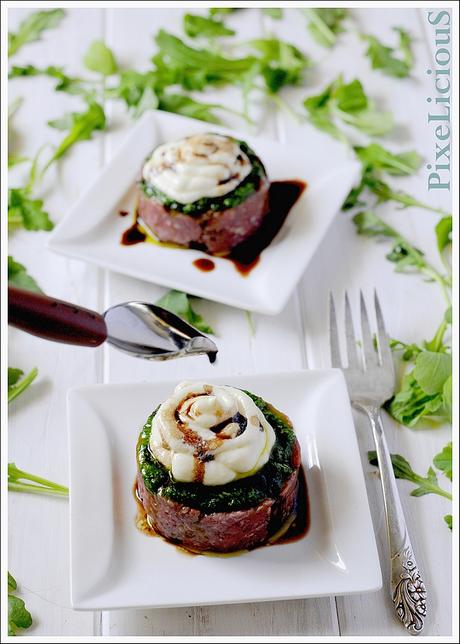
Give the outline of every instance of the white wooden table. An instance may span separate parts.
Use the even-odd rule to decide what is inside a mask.
[[[443,312],[443,303],[435,286],[422,283],[419,277],[396,275],[391,264],[383,258],[387,247],[357,236],[348,215],[339,214],[285,310],[277,317],[254,316],[255,334],[251,335],[244,311],[204,301],[197,306],[218,333],[219,362],[212,368],[203,357],[156,364],[130,358],[107,347],[91,351],[46,342],[11,329],[9,365],[27,369],[39,367],[39,379],[22,397],[10,405],[9,455],[21,467],[65,484],[68,474],[65,404],[66,388],[84,383],[134,381],[285,370],[328,366],[326,327],[327,292],[331,288],[338,296],[346,286],[356,302],[359,287],[368,293],[377,285],[392,336],[414,342],[432,335]],[[30,635],[338,635],[402,635],[401,627],[394,621],[386,588],[373,594],[257,604],[155,610],[90,613],[72,611],[69,602],[69,571],[68,506],[65,500],[17,494],[9,494],[9,566],[35,619]],[[351,33],[344,34],[333,51],[315,45],[307,33],[303,17],[294,9],[286,10],[284,21],[273,21],[252,9],[230,16],[228,23],[235,26],[242,40],[271,30],[308,52],[317,64],[308,75],[308,88],[286,90],[284,97],[295,105],[343,71],[348,79],[361,78],[367,91],[394,112],[399,127],[386,141],[395,150],[415,147],[428,161],[433,159],[435,142],[427,124],[427,96],[433,96],[432,80],[425,74],[432,61],[432,28],[428,26],[424,9],[364,9],[352,11],[356,24],[386,41],[392,41],[392,25],[404,26],[415,35],[415,69],[411,79],[400,81],[371,71],[363,52],[366,46]],[[93,39],[105,39],[124,68],[147,69],[155,48],[152,36],[162,26],[174,32],[180,28],[182,9],[70,9],[60,28],[47,32],[42,41],[25,46],[14,59],[15,64],[64,65],[71,74],[83,73],[81,58]],[[25,265],[47,293],[102,311],[109,305],[130,299],[155,300],[165,289],[49,253],[44,246],[47,233],[19,231],[10,236],[10,254]],[[417,498],[409,497],[410,484],[400,482],[402,501],[430,596],[426,635],[448,635],[451,631],[451,535],[441,518],[450,511],[448,502],[432,495]],[[96,175],[123,138],[131,122],[122,103],[108,105],[109,132],[77,146],[46,180],[41,191],[53,220],[58,221]],[[32,155],[44,141],[56,142],[61,134],[47,127],[46,122],[80,106],[78,98],[54,92],[51,80],[39,78],[12,81],[9,100],[22,95],[25,100],[13,123],[21,141],[21,153]],[[433,457],[451,437],[449,427],[419,432],[398,426],[386,418],[390,449],[408,457],[415,470],[425,473]],[[380,212],[403,231],[437,264],[433,227],[437,216],[415,209],[398,211],[389,203]],[[388,569],[380,487],[376,471],[367,464],[366,451],[374,446],[366,423],[355,417],[384,578]],[[302,141],[302,127],[266,106],[258,106],[260,131],[285,142]],[[425,200],[426,171],[423,167],[417,176],[403,181],[405,190]],[[30,9],[10,9],[9,28],[13,31]],[[20,165],[13,172],[11,185],[20,185],[24,171]],[[448,197],[436,194],[438,205],[449,208]],[[229,102],[237,92],[230,89],[223,94]]]

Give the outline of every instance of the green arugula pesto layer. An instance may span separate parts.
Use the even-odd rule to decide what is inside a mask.
[[[137,465],[146,486],[149,491],[208,514],[215,512],[227,512],[246,509],[257,505],[268,498],[277,498],[284,483],[293,471],[292,460],[292,451],[295,440],[295,434],[287,418],[280,414],[261,398],[246,391],[274,429],[276,436],[276,440],[267,463],[254,475],[231,482],[225,485],[211,486],[195,483],[186,483],[174,481],[169,472],[160,462],[153,457],[149,448],[149,443],[152,427],[152,423],[156,410],[148,418],[139,437],[137,448]]]
[[[140,186],[145,195],[161,203],[165,208],[192,216],[198,216],[208,211],[220,211],[237,206],[258,190],[262,178],[266,176],[265,169],[260,159],[248,145],[243,141],[237,141],[242,152],[246,154],[252,166],[251,172],[241,182],[234,190],[220,197],[204,197],[190,203],[184,204],[176,201],[154,186],[148,183],[143,178],[140,182]]]

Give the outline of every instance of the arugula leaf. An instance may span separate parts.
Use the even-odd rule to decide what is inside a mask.
[[[30,612],[26,609],[24,601],[16,596],[9,593],[8,598],[8,635],[13,636],[17,635],[19,629],[28,629],[32,624],[32,618]]]
[[[421,158],[416,151],[410,151],[398,154],[393,154],[378,144],[373,143],[365,147],[356,147],[355,150],[362,163],[363,169],[360,183],[350,191],[342,206],[342,210],[347,210],[363,203],[359,198],[366,189],[378,197],[378,202],[394,201],[401,204],[402,208],[416,207],[447,216],[451,216],[443,210],[424,203],[404,192],[394,190],[379,177],[382,172],[394,175],[409,175],[417,170],[421,162]]]
[[[355,79],[346,85],[343,81],[341,76],[333,83],[334,93],[331,97],[334,96],[337,102],[337,106],[341,111],[348,112],[358,112],[367,108],[369,102],[362,85],[360,81]]]
[[[100,40],[97,40],[92,42],[89,48],[83,58],[83,61],[87,69],[98,73],[104,76],[109,76],[113,74],[117,71],[118,67],[112,50],[106,46],[104,42]]]
[[[450,481],[452,481],[452,442],[449,442],[443,449],[443,450],[434,456],[433,463],[437,469],[441,470]]]
[[[44,171],[54,162],[62,157],[76,142],[90,139],[94,131],[104,129],[106,123],[105,114],[102,106],[95,102],[90,101],[86,112],[72,113],[68,123],[71,125],[68,133],[61,142],[50,159],[45,166]],[[60,125],[64,124],[61,119]]]
[[[186,13],[183,18],[183,25],[185,33],[192,38],[201,37],[208,38],[212,38],[226,36],[231,36],[235,34],[234,30],[227,28],[223,22],[197,15]]]
[[[412,38],[407,31],[400,27],[395,27],[394,30],[398,33],[399,37],[399,46],[401,53],[402,58],[405,63],[409,69],[413,66],[413,56],[411,48]]]
[[[378,237],[393,240],[393,245],[390,251],[386,256],[388,260],[396,264],[396,272],[405,272],[409,269],[414,269],[430,280],[436,281],[440,287],[446,299],[450,300],[446,290],[449,286],[449,282],[447,278],[439,273],[437,269],[427,262],[422,252],[416,248],[400,233],[395,229],[387,224],[372,211],[368,210],[357,213],[353,218],[353,221],[356,226],[358,234],[371,237]]]
[[[221,108],[220,104],[208,103],[203,103],[195,100],[187,96],[178,94],[162,94],[159,103],[159,109],[180,114],[192,118],[200,119],[212,123],[220,123],[220,119],[211,111],[217,108]]]
[[[338,34],[344,31],[342,24],[348,13],[347,9],[341,8],[316,8],[314,9],[303,9],[303,13],[307,16],[308,22],[307,27],[314,39],[321,45],[325,47],[332,47],[336,42]]]
[[[8,591],[16,590],[17,588],[17,583],[16,581],[10,573],[8,570]]]
[[[272,18],[273,19],[278,20],[282,19],[283,15],[283,11],[281,8],[269,7],[265,8],[262,8],[262,13]]]
[[[171,78],[172,70],[161,67],[163,63],[159,60],[160,67],[153,71],[142,73],[131,71],[121,72],[118,86],[110,88],[105,92],[107,96],[113,98],[121,98],[131,110],[135,119],[146,110],[157,108],[214,123],[219,123],[220,119],[214,114],[213,110],[218,109],[236,113],[228,107],[214,103],[204,103],[182,94],[164,92],[164,86],[174,85],[178,79],[174,72]]]
[[[19,77],[24,77],[47,76],[57,80],[55,87],[55,91],[61,91],[73,95],[81,95],[90,97],[95,92],[89,87],[90,81],[82,78],[68,76],[61,67],[53,66],[48,66],[44,68],[39,68],[31,64],[23,66],[12,66],[8,76],[9,80]]]
[[[39,199],[32,199],[27,189],[23,188],[10,188],[8,194],[8,227],[15,227],[21,226],[28,230],[43,230],[48,231],[53,228],[53,224],[49,217],[48,213],[43,209],[43,200]]]
[[[400,386],[400,390],[396,394],[386,405],[386,408],[395,420],[408,427],[414,427],[422,419],[428,417],[438,417],[442,420],[443,397],[437,393],[429,395],[420,387],[412,372],[404,376]]]
[[[176,73],[176,80],[182,84],[185,89],[202,89],[206,83],[217,84],[224,82],[240,82],[243,76],[254,66],[256,59],[251,56],[230,59],[205,49],[196,49],[187,45],[179,38],[165,31],[161,28],[154,39],[160,51],[152,60],[163,73],[169,68],[169,73]]]
[[[367,175],[367,179],[365,186],[374,194],[378,197],[379,202],[394,201],[401,204],[402,208],[415,207],[432,212],[438,213],[442,215],[447,215],[447,213],[442,209],[434,207],[418,200],[407,193],[393,190],[387,183],[376,177],[372,171]]]
[[[438,352],[424,351],[417,356],[413,374],[419,385],[426,394],[442,394],[445,382],[452,375],[452,358],[450,354]]]
[[[445,521],[449,529],[452,531],[452,515],[445,515],[444,517],[444,521]]]
[[[452,386],[453,378],[451,374],[446,380],[444,384],[442,393],[443,401],[444,408],[446,417],[452,422]]]
[[[399,237],[398,233],[370,210],[366,210],[358,213],[352,218],[357,228],[358,235],[374,236],[378,236],[392,238],[397,238]]]
[[[8,490],[13,491],[26,492],[34,494],[41,494],[68,497],[68,488],[43,478],[19,469],[14,463],[8,463]],[[29,480],[33,483],[28,483]]]
[[[12,56],[25,44],[39,40],[41,35],[45,30],[56,27],[64,17],[65,13],[62,9],[53,9],[49,10],[38,11],[30,14],[22,21],[16,33],[8,32],[8,56]]]
[[[17,383],[17,382],[23,374],[24,373],[21,369],[15,368],[10,368],[9,366],[8,371],[8,387],[10,387]]]
[[[20,369],[8,367],[8,404],[26,390],[34,380],[38,374],[38,370],[34,367],[27,375],[21,379],[24,372]]]
[[[237,8],[221,7],[214,7],[209,9],[209,14],[210,16],[223,15],[227,15],[236,11],[237,11]]]
[[[412,428],[423,418],[436,416],[440,420],[446,419],[451,421],[451,390],[452,376],[451,355],[444,353],[435,353],[427,351],[422,351],[416,356],[415,365],[412,371],[405,375],[402,381],[400,391],[386,404],[386,408],[397,421]]]
[[[412,39],[409,33],[403,29],[397,27],[393,29],[399,34],[399,44],[397,49],[384,45],[374,36],[364,34],[363,37],[368,43],[368,48],[365,54],[369,57],[373,69],[379,69],[387,75],[400,78],[407,77],[410,73],[413,63],[413,58],[411,50],[411,45]],[[395,57],[396,52],[401,57]]]
[[[12,121],[13,117],[20,107],[23,101],[22,97],[18,97],[8,104],[8,119],[7,123],[8,129],[7,133],[8,143],[8,166],[9,168],[25,161],[26,157],[19,156],[15,154],[11,151],[14,146],[15,138],[15,134],[14,130],[12,126]]]
[[[126,105],[131,108],[137,107],[141,101],[146,91],[156,94],[159,84],[159,78],[157,72],[151,71],[143,73],[132,70],[120,71],[118,85],[107,89],[105,95],[109,98],[119,98],[125,101]]]
[[[150,87],[146,87],[143,92],[141,97],[136,107],[132,108],[132,115],[134,119],[138,119],[143,113],[149,110],[157,109],[159,106],[159,98]]]
[[[424,348],[428,351],[434,352],[435,353],[439,352],[444,353],[447,349],[444,343],[444,337],[447,330],[448,326],[452,324],[452,308],[450,305],[445,312],[443,319],[436,332],[432,340],[424,342]]]
[[[389,345],[392,350],[402,350],[403,352],[401,356],[402,360],[407,361],[411,360],[419,353],[424,349],[415,343],[408,344],[396,339],[390,339]]]
[[[395,476],[396,478],[410,481],[418,486],[411,491],[411,496],[417,497],[432,493],[446,498],[452,501],[452,495],[448,492],[439,486],[436,474],[432,467],[429,467],[426,478],[414,472],[409,462],[402,456],[398,454],[391,454],[391,459]],[[368,459],[370,464],[378,467],[377,455],[375,451],[368,451]]]
[[[70,130],[72,126],[74,121],[74,113],[67,113],[62,116],[56,119],[49,120],[47,123],[49,126],[61,131],[65,131]]]
[[[340,120],[344,123],[364,132],[370,135],[383,135],[393,127],[393,118],[390,112],[378,112],[373,103],[367,96],[360,81],[356,79],[348,83],[344,82],[341,75],[317,95],[311,96],[304,100],[304,105],[309,115],[309,120],[317,127],[326,131],[336,137],[346,140],[345,136],[335,123]]]
[[[439,252],[441,255],[446,247],[452,243],[452,216],[450,215],[440,219],[435,228],[436,235],[438,248]]]
[[[170,290],[159,299],[156,303],[159,306],[177,315],[189,323],[196,328],[204,333],[210,334],[214,334],[213,329],[203,320],[202,316],[195,312],[192,307],[190,299],[190,296],[183,292],[175,290]]]
[[[42,292],[36,281],[27,273],[27,269],[21,264],[15,261],[10,254],[8,257],[8,284],[20,288],[29,290],[40,293]]]
[[[260,70],[269,91],[274,93],[278,92],[280,88],[288,84],[295,85],[299,84],[302,80],[304,70],[311,64],[308,59],[296,46],[281,40],[273,38],[266,38],[264,39],[257,39],[249,41],[248,45],[261,54],[259,60]]]
[[[406,175],[410,175],[417,171],[420,167],[423,159],[415,150],[397,154],[392,153],[379,144],[372,143],[365,147],[355,147],[355,151],[364,168],[370,168],[383,171],[389,174],[402,176]]]

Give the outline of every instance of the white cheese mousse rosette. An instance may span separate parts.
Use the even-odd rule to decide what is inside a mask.
[[[251,172],[252,166],[248,157],[241,149],[237,141],[230,137],[211,133],[192,136],[163,144],[156,148],[144,165],[142,174],[145,181],[167,195],[170,198],[182,204],[192,203],[203,197],[220,197],[233,191]]]
[[[226,484],[234,480],[255,474],[268,460],[275,441],[275,433],[272,427],[250,397],[242,391],[233,387],[212,385],[202,382],[185,382],[179,384],[171,397],[161,404],[153,419],[149,446],[153,456],[169,470],[176,481],[201,483],[209,486]]]

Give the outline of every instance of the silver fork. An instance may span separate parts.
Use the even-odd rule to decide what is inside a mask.
[[[362,342],[362,358],[360,360],[348,296],[345,292],[345,329],[348,367],[344,367],[341,359],[336,312],[332,293],[329,300],[329,327],[331,362],[333,367],[341,368],[345,376],[349,394],[353,406],[366,413],[371,425],[376,448],[383,494],[391,567],[390,584],[391,596],[397,616],[411,634],[416,635],[422,631],[426,614],[426,589],[421,577],[410,540],[398,492],[390,456],[385,437],[380,408],[394,394],[395,380],[393,361],[380,304],[376,292],[374,292],[375,309],[377,324],[377,349],[372,338],[365,301],[361,291],[360,299],[361,334]]]

